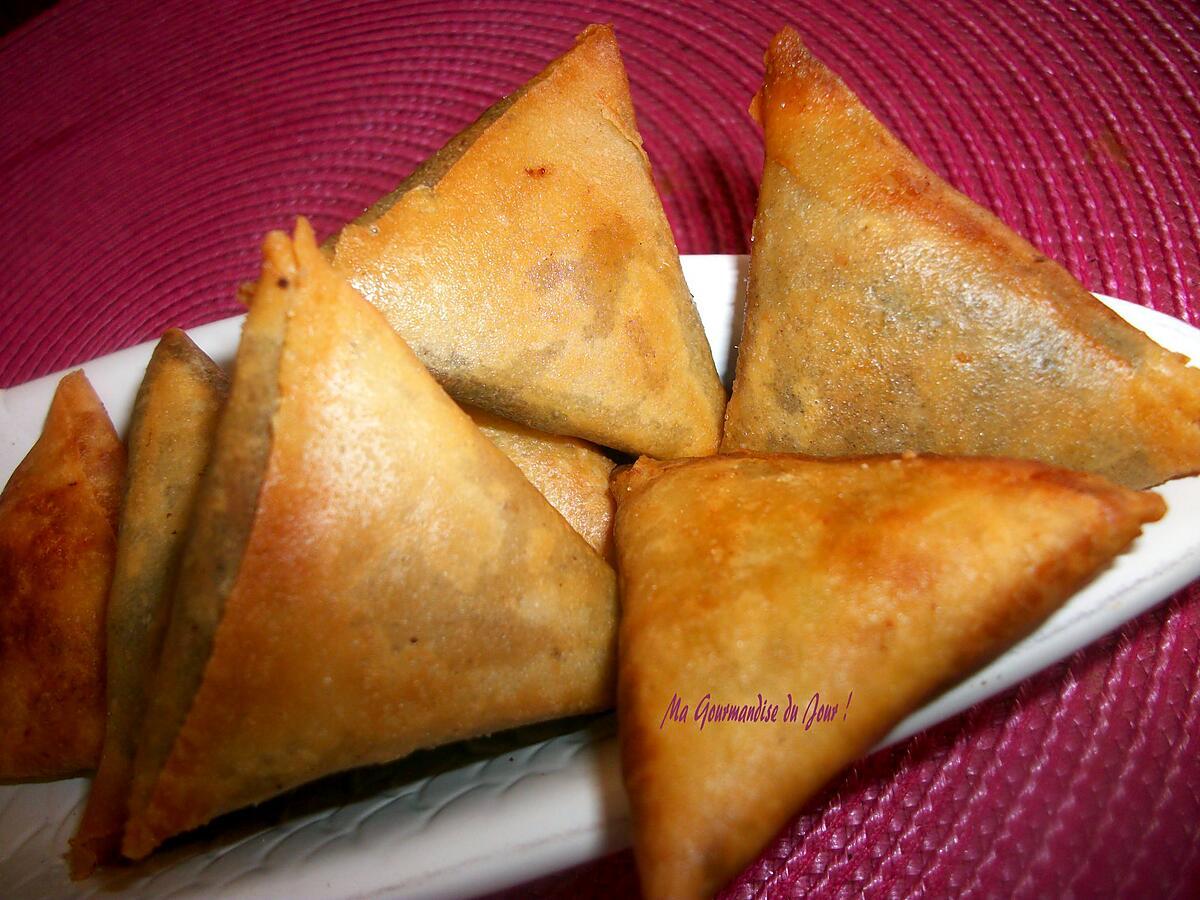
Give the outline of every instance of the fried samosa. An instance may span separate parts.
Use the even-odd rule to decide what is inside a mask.
[[[1138,536],[1141,524],[1161,517],[1165,506],[1157,495],[1129,491],[1105,480],[1033,462],[908,456],[829,460],[796,457],[736,455],[665,464],[644,460],[613,478],[617,502],[616,545],[622,601],[618,704],[623,769],[633,814],[635,854],[647,898],[691,898],[711,895],[754,858],[764,845],[827,781],[934,693],[960,679],[1025,635]]]
[[[611,562],[613,503],[608,479],[615,464],[596,447],[579,439],[541,432],[473,407],[463,407],[482,433],[504,453],[567,521],[603,557]]]
[[[201,484],[135,767],[123,853],[139,859],[169,836],[333,771],[394,759],[423,748],[541,720],[608,708],[615,688],[615,574],[443,391],[382,316],[329,267],[303,218],[291,239],[277,231],[266,238],[263,271],[244,327],[230,397],[218,425],[212,460]]]
[[[63,777],[96,767],[104,731],[104,616],[114,564],[118,515],[126,452],[100,400],[81,370],[66,375],[57,387],[39,439],[13,473],[0,498],[0,780]]]
[[[111,862],[119,855],[137,741],[166,625],[170,595],[199,481],[209,458],[218,415],[228,389],[226,376],[183,332],[173,328],[164,334],[151,358],[136,399],[128,439],[128,471],[119,527],[115,566],[107,613],[107,722],[99,765],[70,854],[72,877],[87,877],[97,864]]]
[[[716,452],[725,398],[698,314],[692,302],[634,118],[626,76],[612,29],[593,25],[580,35],[575,46],[514,94],[500,102],[329,243],[330,257],[367,299],[377,306],[454,397],[543,431],[581,437],[612,448],[661,457],[698,456]]]
[[[750,266],[748,303],[732,398],[727,411],[723,450],[792,451],[821,456],[914,451],[1027,458],[1097,473],[1130,487],[1145,487],[1200,470],[1200,373],[1129,325],[1088,293],[1067,271],[933,173],[877,121],[836,75],[814,58],[791,29],[784,29],[767,50],[765,83],[754,107],[763,126],[766,153]]]

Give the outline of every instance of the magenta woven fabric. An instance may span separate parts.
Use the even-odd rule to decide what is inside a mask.
[[[303,213],[325,234],[356,214],[499,96],[535,73],[590,20],[615,23],[630,75],[639,121],[682,253],[746,251],[761,157],[759,136],[744,110],[760,76],[762,48],[775,28],[790,21],[922,158],[1062,262],[1090,287],[1197,322],[1200,312],[1200,26],[1195,2],[1009,2],[822,0],[801,5],[776,2],[571,3],[552,0],[479,0],[475,3],[80,1],[59,6],[0,42],[0,385],[10,385],[155,336],[169,325],[189,326],[234,313],[234,287],[255,272],[261,235]],[[729,889],[730,897],[1200,896],[1200,588],[1194,585],[1161,608],[1008,694],[858,766],[800,814]],[[508,897],[617,896],[637,892],[628,852],[523,887]]]

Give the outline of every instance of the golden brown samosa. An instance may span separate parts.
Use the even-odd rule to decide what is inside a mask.
[[[504,453],[567,521],[604,558],[611,561],[613,503],[608,479],[615,464],[596,447],[580,439],[541,432],[473,407],[463,407],[482,433]]]
[[[1067,271],[933,173],[883,127],[836,76],[811,55],[791,28],[777,35],[766,54],[766,80],[754,107],[764,129],[766,155],[750,265],[749,297],[734,388],[725,423],[724,450],[794,451],[823,456],[904,451],[1030,458],[1103,475],[1133,488],[1200,471],[1200,373],[1126,323],[1088,293]]]
[[[0,780],[62,777],[95,767],[104,731],[104,616],[114,562],[118,513],[126,453],[100,400],[81,370],[66,375],[57,387],[40,437],[14,472],[0,497]]]
[[[626,76],[612,29],[593,25],[580,35],[575,46],[515,93],[498,104],[330,242],[334,263],[386,316],[452,396],[547,432],[573,435],[625,451],[664,457],[715,453],[725,398],[699,317],[692,302],[635,121]]]
[[[183,332],[173,328],[164,334],[151,358],[136,398],[128,439],[128,471],[120,519],[115,566],[107,613],[107,721],[99,765],[76,836],[71,841],[70,867],[74,878],[87,877],[97,864],[113,861],[118,855],[124,824],[135,751],[167,620],[171,590],[199,482],[209,458],[217,417],[228,388],[226,376]]]
[[[218,425],[212,460],[201,485],[137,759],[123,853],[140,859],[165,838],[333,771],[397,758],[418,749],[540,720],[603,709],[611,704],[615,674],[615,576],[608,566],[449,398],[380,314],[330,268],[302,219],[292,240],[277,231],[266,238],[263,271],[244,327],[230,397]]]
[[[918,705],[1023,637],[1138,535],[1141,524],[1161,517],[1165,506],[1159,497],[1118,487],[1100,478],[1026,461],[901,457],[824,460],[798,457],[735,455],[665,464],[644,460],[614,477],[617,502],[616,545],[622,602],[618,702],[623,771],[633,811],[635,853],[647,898],[691,898],[711,895],[748,863],[787,820],[837,772],[868,749]]]

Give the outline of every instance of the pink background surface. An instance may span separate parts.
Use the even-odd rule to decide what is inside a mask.
[[[590,20],[616,24],[642,130],[682,253],[746,251],[761,155],[758,133],[744,110],[760,76],[762,48],[775,28],[789,21],[919,155],[1073,271],[1089,287],[1197,322],[1200,311],[1200,19],[1191,3],[921,2],[570,3],[545,0],[481,0],[461,3],[89,2],[67,2],[0,41],[0,385],[11,385],[158,335],[168,325],[190,326],[235,313],[234,287],[254,274],[261,235],[304,213],[323,235],[358,213],[493,101],[536,72]],[[1200,589],[1195,585],[1126,628],[992,702],[856,766],[799,815],[729,889],[729,896],[1200,896]],[[627,851],[509,893],[513,897],[611,896],[637,891]]]

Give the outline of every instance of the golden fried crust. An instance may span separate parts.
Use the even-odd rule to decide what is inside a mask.
[[[647,898],[708,897],[735,875],[828,780],[930,696],[995,656],[1030,631],[1137,536],[1142,523],[1160,518],[1166,507],[1157,495],[1132,492],[1101,479],[1031,462],[923,457],[826,460],[781,456],[740,455],[662,465],[646,460],[615,475],[616,543],[622,603],[618,711],[624,775],[633,811],[635,853]],[[708,693],[710,704],[756,705],[758,695],[780,706],[777,722],[710,722],[701,730],[694,718]],[[839,704],[837,714],[806,729],[805,712],[814,692],[823,704]],[[663,721],[674,695],[690,706],[686,722]],[[789,692],[800,711],[795,723],[782,723]]]
[[[104,730],[104,615],[115,555],[117,516],[125,464],[125,451],[104,409],[82,371],[64,376],[57,389],[39,439],[12,475],[0,499],[0,780],[61,777],[95,767]]]
[[[504,453],[567,521],[603,557],[611,562],[613,502],[609,487],[609,478],[615,463],[593,445],[579,439],[540,432],[474,407],[463,407],[482,433]]]
[[[610,27],[589,27],[574,48],[446,149],[442,155],[337,237],[330,252],[337,268],[383,313],[451,394],[462,400],[544,431],[578,436],[609,447],[661,457],[708,454],[716,451],[725,399],[701,324],[690,297],[637,128],[618,48]]]
[[[124,825],[135,751],[169,610],[169,597],[199,482],[210,455],[217,417],[228,389],[227,377],[183,332],[173,328],[164,334],[152,356],[136,399],[129,434],[129,471],[121,514],[114,573],[107,614],[107,723],[100,762],[76,836],[71,840],[71,877],[84,878],[99,864],[116,859]]]
[[[1029,458],[1098,473],[1134,488],[1200,471],[1200,372],[1155,344],[1092,297],[1068,272],[930,171],[887,131],[836,76],[811,55],[789,28],[776,37],[766,56],[766,80],[755,107],[764,127],[766,158],[755,226],[747,311],[733,395],[727,413],[723,450],[793,451],[824,456],[903,451]]]
[[[615,575],[439,387],[384,319],[328,267],[303,219],[293,239],[273,234],[246,329],[278,328],[280,350],[276,369],[253,373],[275,382],[275,401],[267,429],[269,448],[244,549],[190,544],[184,554],[208,555],[233,572],[226,596],[198,603],[221,609],[202,679],[159,772],[143,773],[150,786],[141,805],[136,790],[122,852],[139,859],[167,837],[332,771],[394,759],[417,749],[549,718],[599,710],[611,705],[615,676]],[[201,534],[201,516],[222,513],[209,507],[202,487],[193,534]],[[218,427],[217,444],[247,435],[228,434],[228,413]],[[245,376],[239,357],[230,404],[235,402]]]
[[[269,457],[271,424],[277,403],[277,377],[286,309],[282,291],[259,290],[257,303],[244,323],[235,363],[236,376],[218,422],[210,460],[201,479],[170,599],[167,625],[136,748],[127,809],[127,829],[149,802],[150,794],[201,683],[225,601],[233,587],[255,517],[255,506]],[[269,234],[261,278],[262,285],[288,283],[274,261],[291,259],[290,241],[285,234]]]

